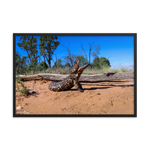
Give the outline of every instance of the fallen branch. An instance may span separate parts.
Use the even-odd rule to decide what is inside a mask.
[[[123,73],[108,73],[104,74],[90,75],[86,75],[82,74],[79,81],[82,82],[91,82],[91,83],[95,82],[108,81],[119,80],[126,79],[130,79],[134,78],[134,72],[125,72]],[[54,74],[48,74],[44,73],[46,74],[42,74],[28,75],[29,76],[22,75],[16,76],[16,78],[19,77],[25,80],[37,80],[42,79],[49,80],[54,81],[52,80],[60,81],[66,78],[67,76],[68,78],[68,75]]]
[[[93,83],[95,84],[91,83],[93,84],[89,83],[82,83],[82,85],[93,86],[134,86],[134,85],[133,81],[132,83],[128,83],[116,84],[111,84],[101,83],[103,84],[99,83],[101,84],[97,84]]]

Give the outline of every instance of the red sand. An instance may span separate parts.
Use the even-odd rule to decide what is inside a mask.
[[[35,90],[37,92],[33,94],[26,97],[27,96],[18,96],[19,93],[16,93],[16,114],[134,114],[134,86],[117,87],[111,86],[96,86],[82,85],[84,92],[82,93],[75,89],[75,87],[67,91],[55,92],[49,90],[48,85],[52,82],[43,80],[42,81],[38,80],[39,81],[28,81],[24,82],[25,86],[31,90]],[[125,83],[131,82],[135,82],[133,81],[135,80],[132,79],[128,80],[122,80],[127,82]],[[122,83],[124,82],[120,82],[118,83]]]

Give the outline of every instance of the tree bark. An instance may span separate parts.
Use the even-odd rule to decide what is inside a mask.
[[[130,79],[134,78],[134,72],[126,72],[122,73],[110,73],[104,74],[90,75],[86,75],[82,74],[79,80],[81,82],[87,82],[91,83],[98,82],[115,81],[125,79]],[[44,73],[46,74],[42,74],[28,75],[29,76],[22,75],[16,76],[16,78],[19,77],[25,80],[35,80],[44,79],[53,81],[54,80],[60,81],[66,78],[67,76],[68,78],[68,75],[54,74],[48,74]]]

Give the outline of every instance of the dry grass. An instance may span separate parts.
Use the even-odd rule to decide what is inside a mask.
[[[90,68],[90,67],[85,69],[83,73],[84,74],[90,74],[88,75],[99,74],[108,73],[112,72],[110,73],[125,72],[132,72],[134,71],[133,68],[130,69],[126,67],[122,67],[122,65],[119,69],[115,69],[108,67],[102,68],[104,69]],[[50,71],[49,67],[47,70],[39,71],[35,71],[34,73],[32,72],[27,73],[27,75],[30,75],[42,73],[58,74],[70,74],[71,69],[67,68],[63,68],[51,69]]]
[[[83,74],[92,74],[90,75],[94,74],[98,74],[111,73],[124,72],[133,72],[133,69],[129,69],[125,67],[120,67],[119,69],[115,69],[108,67],[101,69],[94,69],[96,68],[92,69],[88,68],[84,70]]]

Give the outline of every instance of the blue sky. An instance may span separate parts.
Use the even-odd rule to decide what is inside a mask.
[[[67,48],[64,47],[64,45],[70,49],[71,53],[76,54],[81,52],[81,42],[84,49],[88,57],[89,49],[89,43],[94,43],[94,45],[100,45],[100,52],[99,57],[105,57],[109,60],[112,67],[112,68],[116,68],[121,65],[127,67],[133,67],[134,63],[134,36],[58,36],[58,40],[60,43],[60,44],[57,48],[53,56],[54,62],[55,60],[55,55],[57,55],[57,59],[61,58],[62,60],[68,53]],[[19,47],[17,46],[18,40],[20,37],[21,36],[16,36],[16,51],[18,51],[21,56],[27,56],[27,53]],[[39,44],[40,43],[39,36],[37,36],[37,44]],[[91,60],[93,60],[93,58],[91,55]],[[40,52],[38,45],[37,47]],[[52,60],[52,65],[54,64]],[[94,51],[94,47],[92,50]],[[41,59],[43,59],[42,56]]]

